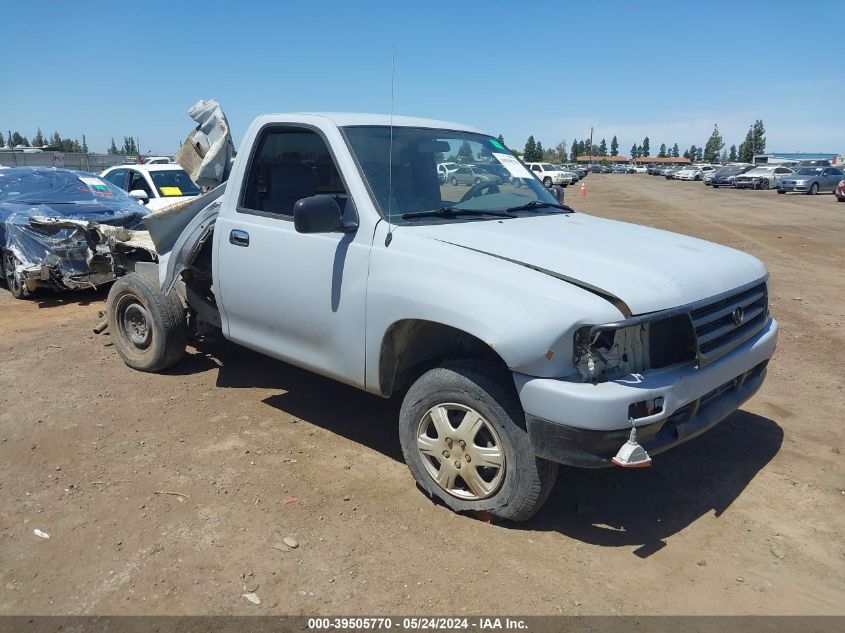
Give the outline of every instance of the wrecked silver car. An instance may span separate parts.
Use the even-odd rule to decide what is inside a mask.
[[[152,245],[143,229],[143,218],[150,212],[124,191],[92,174],[53,168],[22,167],[3,170],[0,175],[0,267],[9,292],[16,298],[24,298],[40,287],[61,290],[97,287],[134,268],[135,261],[152,261],[155,257]]]

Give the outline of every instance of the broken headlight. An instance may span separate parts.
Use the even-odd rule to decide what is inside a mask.
[[[600,382],[615,379],[625,375],[641,372],[649,368],[649,332],[651,325],[649,323],[616,329],[586,326],[576,330],[574,344],[574,365],[578,373],[585,382]]]

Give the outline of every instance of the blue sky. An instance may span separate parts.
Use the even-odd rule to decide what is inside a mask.
[[[793,1],[624,2],[476,2],[468,0],[411,2],[322,1],[316,2],[191,2],[148,0],[133,3],[13,1],[2,2],[0,130],[17,130],[31,139],[37,128],[80,139],[84,133],[92,150],[105,150],[111,137],[139,136],[143,152],[172,153],[193,125],[185,111],[200,98],[217,98],[226,110],[237,144],[253,116],[270,111],[389,111],[391,46],[396,45],[396,113],[459,121],[504,136],[509,146],[520,150],[531,133],[546,146],[587,138],[592,124],[596,141],[618,135],[622,154],[648,134],[654,154],[661,142],[702,145],[717,122],[728,145],[741,142],[754,118],[765,120],[769,150],[845,152],[845,59],[842,55],[842,0],[816,0],[807,8]]]

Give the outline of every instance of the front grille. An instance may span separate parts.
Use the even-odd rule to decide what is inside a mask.
[[[700,366],[708,365],[731,351],[758,333],[766,325],[768,310],[768,299],[766,283],[757,285],[693,310],[690,314],[696,336],[698,361]]]

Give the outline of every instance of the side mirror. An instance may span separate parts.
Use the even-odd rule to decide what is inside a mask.
[[[143,190],[137,189],[129,192],[129,195],[137,200],[142,204],[146,204],[149,200],[149,195]]]
[[[295,203],[293,211],[295,230],[300,233],[327,233],[340,231],[345,232],[352,232],[357,228],[357,224],[344,224],[342,212],[334,197],[326,195],[317,195],[301,199]]]
[[[555,185],[550,188],[551,192],[559,202],[563,202],[564,198],[565,191],[563,187]]]

